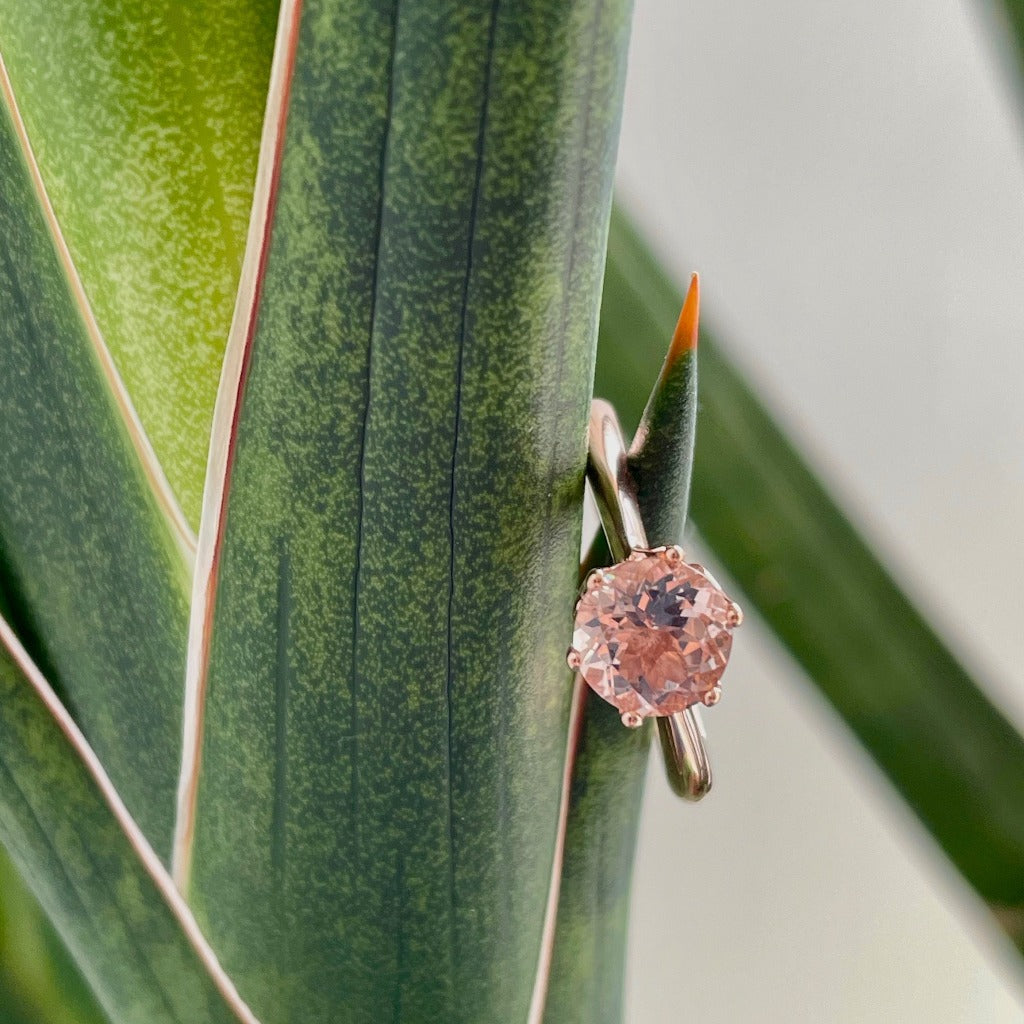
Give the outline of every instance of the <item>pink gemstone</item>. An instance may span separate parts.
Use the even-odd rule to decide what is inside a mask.
[[[672,564],[662,551],[636,556],[602,571],[599,583],[592,580],[577,606],[572,648],[579,655],[581,676],[603,698],[621,711],[647,716],[666,716],[716,696],[713,692],[725,668],[732,644],[732,629],[738,619],[733,604],[717,584],[699,569],[680,560]]]

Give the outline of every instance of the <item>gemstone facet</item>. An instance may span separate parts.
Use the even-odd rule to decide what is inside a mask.
[[[634,552],[627,560],[592,574],[578,603],[570,659],[593,690],[623,713],[645,717],[671,715],[697,703],[715,703],[720,693],[718,682],[725,668],[732,645],[732,628],[739,623],[739,610],[703,568],[685,563],[676,548]]]

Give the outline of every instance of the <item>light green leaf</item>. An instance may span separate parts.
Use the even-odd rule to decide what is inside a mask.
[[[46,0],[0,0],[0,47],[53,205],[97,320],[158,457],[190,523],[197,526],[214,399],[242,258],[277,8],[275,0],[88,0],[56,5]]]
[[[6,1024],[107,1024],[107,1019],[101,1011],[36,900],[24,885],[7,855],[0,845],[0,1019]]]
[[[397,1019],[407,1022],[535,1021],[543,1002],[542,938],[550,893],[571,686],[564,660],[576,581],[585,425],[627,32],[625,0],[422,2],[306,2],[294,44],[281,47],[277,68],[295,69],[261,303],[250,353],[247,322],[236,323],[240,352],[230,351],[214,452],[228,470],[200,543],[193,638],[212,637],[191,678],[193,706],[205,712],[191,894],[241,991],[267,1023]],[[227,429],[244,379],[236,435]]]
[[[0,574],[19,633],[52,678],[148,836],[164,854],[169,853],[180,742],[189,570],[181,532],[176,530],[152,463],[124,408],[118,388],[49,212],[0,66],[0,325]]]
[[[6,621],[0,618],[0,839],[59,931],[112,1020],[126,1024],[257,1024],[222,971],[163,867],[130,817],[78,728],[15,637]]]

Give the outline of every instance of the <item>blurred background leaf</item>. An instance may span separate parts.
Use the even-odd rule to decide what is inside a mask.
[[[25,886],[6,853],[0,848],[0,1020],[7,1024],[106,1024],[107,1020],[36,899]]]
[[[709,330],[703,332],[700,349],[701,389],[691,511],[702,536],[766,622],[797,659],[962,874],[990,906],[1018,943],[1024,900],[1024,741],[910,602],[731,363]],[[615,402],[626,424],[637,422],[645,393],[637,382],[656,374],[665,337],[682,297],[619,209],[612,218],[595,391]]]

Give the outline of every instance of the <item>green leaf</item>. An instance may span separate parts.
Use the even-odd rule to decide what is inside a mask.
[[[242,260],[277,6],[274,0],[82,0],[56,6],[47,0],[0,1],[0,45],[46,185],[97,320],[170,483],[194,528],[198,520],[213,404]]]
[[[106,1019],[36,900],[24,885],[6,854],[0,846],[0,1019],[6,1024],[106,1024]]]
[[[573,774],[549,999],[545,1020],[551,1024],[616,1024],[622,1019],[628,918],[632,870],[653,724],[637,730],[623,728],[618,711],[583,686],[585,700]],[[695,278],[662,368],[649,399],[628,459],[650,545],[675,544],[682,540],[692,470],[697,409],[697,329],[699,294]],[[583,571],[613,563],[602,534],[592,548]]]
[[[0,619],[0,839],[56,926],[111,1019],[121,1024],[257,1024],[221,969],[172,882],[126,810],[85,739],[4,620]]]
[[[626,0],[383,3],[304,3],[295,38],[287,4],[274,78],[293,69],[277,202],[252,346],[247,322],[236,323],[213,451],[228,473],[207,490],[220,498],[200,537],[190,702],[205,718],[191,894],[225,963],[265,1024],[401,1018],[404,1022],[537,1020],[543,994],[541,942],[551,884],[571,688],[564,660],[577,573],[584,435],[627,35]],[[191,822],[185,804],[179,867],[184,876]],[[234,434],[234,403],[245,383]]]
[[[105,354],[48,211],[0,65],[0,376],[0,584],[6,590],[17,630],[53,680],[148,836],[164,852],[169,852],[180,739],[189,571],[180,531],[176,531],[148,450],[125,411],[124,397],[108,370]]]
[[[617,1024],[622,1020],[625,960],[632,872],[653,724],[637,730],[624,729],[617,710],[584,687],[585,703],[574,767],[548,1003],[544,1020],[548,1024]],[[610,564],[612,558],[606,554],[601,564]]]
[[[1017,85],[1021,85],[1021,76],[1024,76],[1024,0],[978,0],[978,5],[983,12],[995,14],[990,24],[995,31],[995,42],[1001,46],[1008,44],[1006,55],[1013,60],[1013,71],[1018,80]]]
[[[702,535],[770,627],[794,655],[959,870],[993,908],[1004,925],[1020,942],[1024,903],[1024,742],[921,616],[730,363],[720,347],[705,335],[701,342],[701,401],[693,482],[693,514]],[[613,217],[601,328],[597,390],[613,400],[626,420],[639,415],[641,396],[636,384],[655,372],[664,330],[678,306],[680,295],[620,213]]]
[[[699,282],[694,275],[659,375],[645,407],[627,459],[650,544],[654,546],[681,543],[688,507],[694,456],[698,400],[698,356]]]

